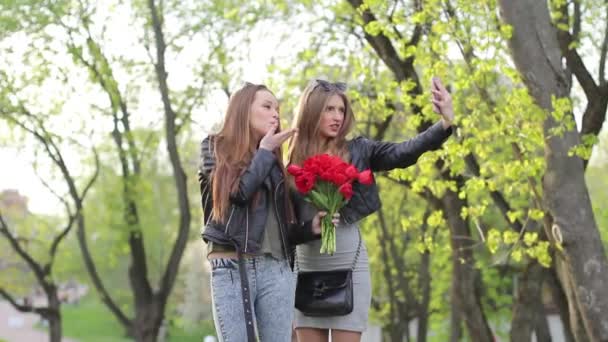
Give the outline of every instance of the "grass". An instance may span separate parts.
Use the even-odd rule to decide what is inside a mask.
[[[132,342],[133,340],[124,336],[124,329],[107,309],[104,305],[94,298],[86,297],[75,305],[62,305],[63,335],[74,339],[80,342]],[[190,330],[180,329],[176,327],[171,328],[169,332],[168,341],[173,342],[186,342],[195,341],[200,342],[205,335],[214,335],[214,331],[213,322],[205,322],[201,326],[194,330]]]

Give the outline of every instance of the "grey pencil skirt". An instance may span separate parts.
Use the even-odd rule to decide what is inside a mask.
[[[371,302],[371,285],[369,269],[368,256],[364,241],[361,241],[361,250],[353,274],[354,309],[351,313],[344,316],[322,317],[308,317],[295,308],[295,328],[303,328],[333,329],[360,332],[366,331],[369,309]],[[348,268],[352,266],[359,241],[358,224],[347,224],[341,223],[336,228],[336,252],[332,256],[320,253],[321,240],[314,241],[306,244],[298,245],[296,250],[299,271],[325,271]]]

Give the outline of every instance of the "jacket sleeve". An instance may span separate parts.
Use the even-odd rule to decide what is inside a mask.
[[[247,168],[238,179],[238,186],[230,195],[230,201],[238,205],[245,205],[251,200],[260,187],[272,168],[276,160],[274,153],[265,149],[258,149],[254,155],[251,162]]]
[[[212,197],[211,184],[210,180],[206,177],[199,174],[199,181],[201,192],[201,198],[203,213],[203,222],[207,224],[210,218],[213,206],[212,201]]]
[[[206,224],[210,219],[213,206],[212,201],[212,184],[210,178],[210,174],[214,166],[214,161],[211,142],[209,137],[208,137],[202,141],[199,166],[198,171],[198,179],[200,188],[202,209],[203,209],[204,221]]]
[[[314,217],[314,213],[311,218],[312,212],[305,207],[309,204],[304,201],[303,197],[298,194],[294,191],[290,189],[289,193],[294,207],[296,223],[289,227],[289,237],[288,237],[290,245],[294,246],[298,244],[301,244],[320,239],[322,234],[314,234],[312,227],[312,221]]]
[[[291,227],[289,235],[289,241],[290,245],[296,245],[301,244],[320,239],[322,234],[315,234],[312,229],[312,220],[307,220],[309,221],[298,223],[295,227]]]
[[[438,122],[413,138],[400,143],[376,141],[363,138],[363,144],[369,158],[372,171],[382,171],[391,170],[397,168],[405,168],[414,164],[423,153],[429,151],[438,149],[452,133],[452,127],[444,129],[442,123]]]

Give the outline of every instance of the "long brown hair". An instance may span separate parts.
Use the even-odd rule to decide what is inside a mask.
[[[256,150],[259,141],[255,139],[255,135],[250,124],[251,108],[258,91],[267,91],[274,95],[265,85],[246,83],[243,87],[234,93],[230,98],[221,130],[213,136],[214,144],[215,167],[212,173],[213,187],[213,206],[212,215],[216,221],[225,222],[230,205],[229,200],[230,194],[238,190],[238,180],[250,163]],[[281,151],[278,149],[274,151],[278,162],[284,173],[284,168],[281,161]]]
[[[289,164],[300,164],[307,158],[313,155],[329,152],[332,154],[341,156],[345,160],[349,159],[348,152],[346,145],[346,136],[351,130],[354,124],[354,116],[350,102],[344,91],[345,85],[338,83],[332,83],[322,80],[313,80],[305,89],[299,100],[295,113],[292,126],[298,128],[298,134],[291,139],[289,143],[289,151],[288,160]],[[333,95],[337,95],[341,97],[345,106],[345,115],[343,123],[337,136],[329,141],[326,145],[320,137],[320,125],[321,117],[328,102]]]

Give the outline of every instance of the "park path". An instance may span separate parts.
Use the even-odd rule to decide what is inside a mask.
[[[30,313],[22,313],[12,307],[8,302],[0,301],[0,340],[3,340],[7,342],[48,342],[49,338],[47,332],[36,329],[35,326],[39,319],[38,315]],[[63,337],[62,342],[76,342],[75,340]]]

